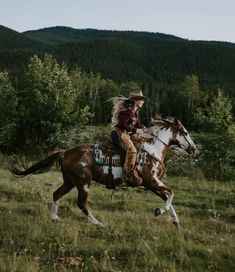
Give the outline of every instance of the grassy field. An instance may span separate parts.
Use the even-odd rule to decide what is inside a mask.
[[[15,178],[7,171],[1,168],[0,173],[0,271],[18,272],[55,271],[155,271],[168,272],[179,271],[235,271],[235,182],[219,182],[181,178],[168,177],[167,182],[174,189],[175,195],[173,203],[181,221],[181,228],[178,232],[171,222],[168,213],[158,217],[154,217],[154,208],[162,206],[162,201],[150,192],[137,189],[132,189],[116,193],[112,202],[111,192],[96,184],[91,187],[89,201],[90,210],[105,226],[101,228],[90,225],[76,205],[77,193],[75,189],[62,199],[60,203],[59,215],[64,221],[60,223],[52,223],[50,219],[50,207],[52,194],[62,182],[60,173],[55,171],[42,175],[32,176],[22,179]]]

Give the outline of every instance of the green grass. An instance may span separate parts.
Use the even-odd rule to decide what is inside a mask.
[[[234,236],[235,230],[235,183],[229,183],[181,178],[168,178],[166,182],[174,188],[175,196],[173,203],[181,222],[181,228],[178,232],[172,224],[168,213],[156,218],[154,214],[155,207],[162,207],[162,201],[151,192],[138,189],[117,192],[111,202],[111,191],[106,190],[101,186],[93,184],[90,191],[89,206],[91,211],[105,226],[99,229],[88,222],[76,205],[77,192],[76,188],[60,201],[59,215],[64,221],[60,223],[52,223],[50,219],[50,208],[52,193],[63,183],[60,173],[53,171],[47,174],[34,176],[22,179],[15,178],[7,171],[3,169],[0,172],[0,271],[34,272],[39,271],[131,271],[135,272],[140,271],[170,271],[235,271]],[[79,256],[83,261],[74,264],[70,262]],[[70,258],[67,265],[64,258]]]

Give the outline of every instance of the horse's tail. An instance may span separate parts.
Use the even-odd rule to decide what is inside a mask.
[[[40,174],[48,172],[51,168],[55,162],[59,162],[60,166],[65,152],[65,150],[61,150],[61,151],[56,152],[51,155],[48,157],[40,161],[35,163],[29,167],[24,167],[23,171],[17,168],[12,164],[8,164],[8,168],[11,173],[16,176],[20,177],[24,177],[31,174]]]

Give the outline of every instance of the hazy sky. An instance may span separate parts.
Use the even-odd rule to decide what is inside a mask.
[[[20,32],[53,26],[67,26],[75,28],[90,28],[112,30],[130,30],[156,32],[170,34],[185,38],[192,40],[213,40],[235,42],[235,0],[0,0],[0,24]]]

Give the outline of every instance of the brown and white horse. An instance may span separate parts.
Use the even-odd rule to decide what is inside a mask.
[[[78,191],[77,205],[83,212],[91,223],[95,225],[102,225],[89,211],[87,207],[87,201],[89,189],[92,180],[105,185],[105,176],[107,176],[107,167],[97,164],[94,158],[94,145],[88,144],[81,144],[76,147],[69,150],[58,151],[45,159],[34,164],[30,167],[19,170],[14,165],[9,165],[9,169],[15,176],[23,177],[32,174],[38,174],[45,173],[50,170],[56,160],[60,163],[64,182],[62,186],[53,193],[53,198],[51,214],[52,220],[61,220],[58,216],[58,201],[73,188],[76,187]],[[172,205],[172,200],[174,195],[172,190],[161,181],[164,171],[164,166],[163,162],[169,146],[175,144],[190,153],[194,153],[196,149],[195,145],[189,134],[180,121],[174,118],[168,119],[159,118],[154,120],[151,127],[145,129],[143,137],[147,136],[148,141],[142,143],[141,148],[142,152],[145,152],[145,161],[136,165],[138,171],[143,178],[143,182],[142,186],[150,190],[164,200],[164,207],[155,209],[155,216],[159,215],[168,210],[175,225],[179,226],[179,220],[175,211]],[[117,166],[112,166],[112,173],[117,184],[121,184],[123,172],[121,165]]]

